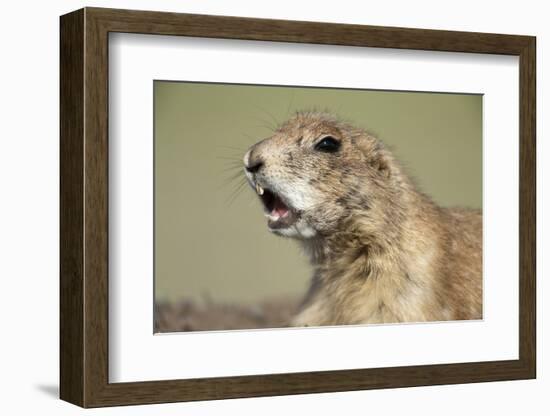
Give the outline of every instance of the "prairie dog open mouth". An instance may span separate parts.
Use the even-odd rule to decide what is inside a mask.
[[[280,195],[269,189],[265,188],[258,184],[256,184],[255,188],[258,195],[263,204],[266,217],[268,218],[268,227],[273,230],[286,228],[291,226],[299,219],[299,213],[294,210]]]

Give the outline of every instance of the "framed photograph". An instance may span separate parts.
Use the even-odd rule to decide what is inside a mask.
[[[528,36],[459,32],[92,8],[84,8],[61,17],[61,211],[60,398],[83,407],[92,407],[526,379],[536,378],[535,231],[535,38]]]

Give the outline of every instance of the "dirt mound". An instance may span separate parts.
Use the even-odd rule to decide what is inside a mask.
[[[246,305],[216,302],[208,299],[201,302],[194,301],[189,299],[184,299],[179,302],[169,303],[157,303],[155,307],[155,332],[175,332],[242,329],[275,328],[286,327],[291,317],[295,315],[298,304],[297,300],[290,297],[282,297],[278,298],[268,299],[256,304]]]

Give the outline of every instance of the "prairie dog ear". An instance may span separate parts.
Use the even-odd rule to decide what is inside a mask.
[[[389,178],[391,174],[391,171],[389,162],[387,158],[387,153],[383,150],[376,154],[376,155],[374,159],[370,162],[373,167],[373,168],[377,169],[380,174],[387,178]]]
[[[365,134],[356,138],[356,143],[370,165],[384,177],[390,177],[390,164],[389,155],[380,142],[375,137]]]

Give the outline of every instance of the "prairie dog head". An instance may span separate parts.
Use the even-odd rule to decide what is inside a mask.
[[[305,239],[331,234],[337,230],[342,221],[369,210],[380,208],[380,203],[387,198],[389,183],[392,179],[393,161],[388,152],[384,150],[379,141],[362,130],[340,121],[330,114],[315,112],[298,112],[267,138],[250,147],[243,158],[245,175],[262,202],[270,231],[283,236]]]

